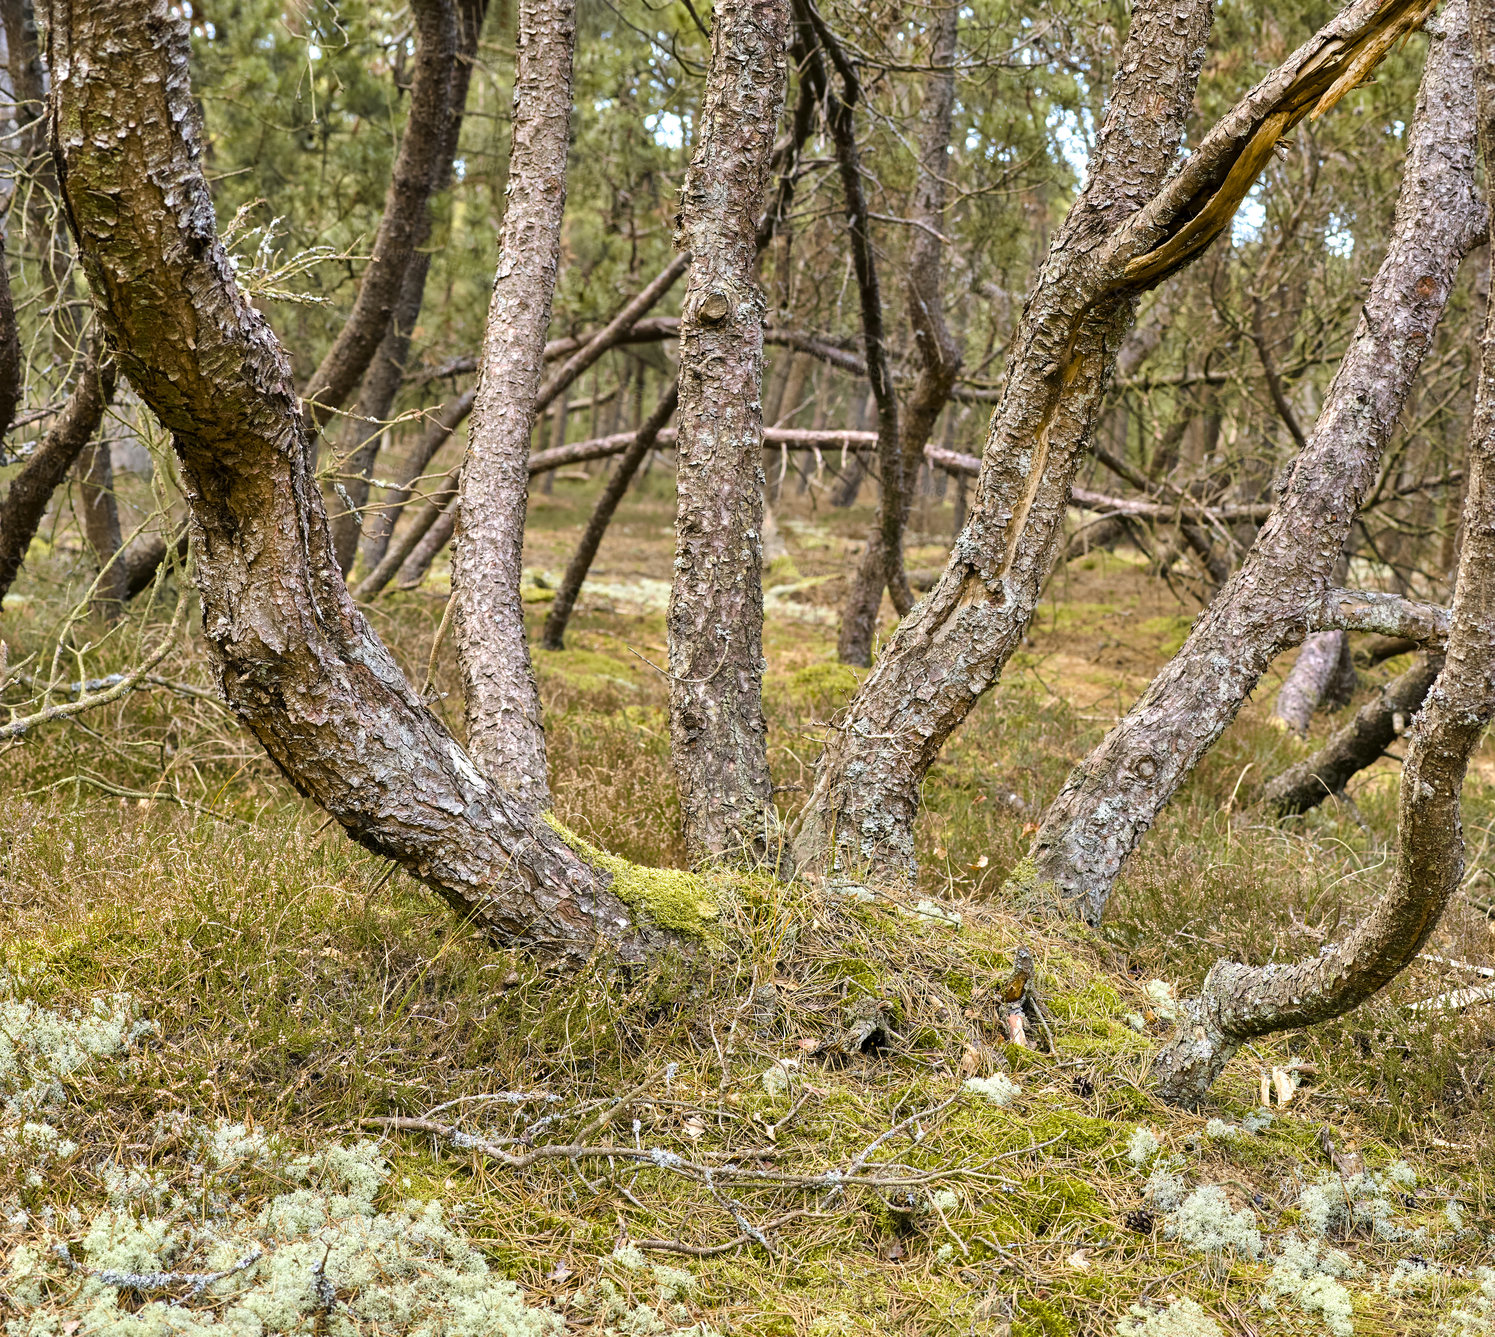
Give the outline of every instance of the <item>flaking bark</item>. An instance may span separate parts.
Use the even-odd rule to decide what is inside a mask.
[[[1399,856],[1390,887],[1369,916],[1340,941],[1299,962],[1256,967],[1220,960],[1208,973],[1199,996],[1185,1003],[1177,1032],[1155,1061],[1160,1096],[1171,1103],[1198,1108],[1235,1050],[1252,1038],[1341,1016],[1390,982],[1421,950],[1462,878],[1465,858],[1459,801],[1468,763],[1495,711],[1495,308],[1485,316],[1478,386],[1469,449],[1469,482],[1464,511],[1464,538],[1453,602],[1447,659],[1410,736],[1399,789]],[[1473,0],[1468,12],[1475,48],[1474,73],[1480,150],[1488,180],[1495,167],[1495,3]],[[1454,2],[1444,14],[1451,46],[1461,17]]]
[[[1044,901],[1098,924],[1120,867],[1189,773],[1233,719],[1273,659],[1304,635],[1304,617],[1331,579],[1349,531],[1444,310],[1460,259],[1483,226],[1485,211],[1475,192],[1471,58],[1463,7],[1450,4],[1441,19],[1447,35],[1433,41],[1414,120],[1413,138],[1389,246],[1305,450],[1297,458],[1283,496],[1261,529],[1246,560],[1197,622],[1183,646],[1125,717],[1074,771],[1048,812],[1031,849],[1032,869]]]
[[[693,858],[765,858],[776,828],[762,704],[762,452],[761,391],[764,299],[755,276],[757,227],[768,181],[777,121],[784,102],[789,0],[717,0],[712,29],[712,56],[702,108],[698,144],[683,187],[679,244],[694,256],[681,314],[675,572],[668,614],[671,754],[680,789],[686,843]]]
[[[610,876],[584,862],[543,822],[483,775],[416,695],[349,595],[332,551],[325,510],[309,465],[308,433],[284,351],[261,314],[239,292],[221,244],[201,165],[201,128],[189,85],[186,23],[157,0],[87,0],[54,6],[51,24],[55,147],[65,206],[96,302],[124,373],[173,437],[189,509],[204,636],[225,699],[299,791],[316,800],[366,847],[397,862],[499,941],[576,960],[604,939],[630,959],[673,940],[642,922],[610,889]]]

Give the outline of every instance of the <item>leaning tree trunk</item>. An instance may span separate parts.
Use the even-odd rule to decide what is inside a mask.
[[[789,0],[717,0],[697,147],[683,186],[679,240],[695,257],[682,307],[679,382],[675,575],[668,613],[671,755],[680,789],[686,843],[692,857],[758,860],[768,857],[775,825],[762,702],[762,448],[761,395],[764,299],[756,279],[757,225],[766,190],[778,117],[784,101]]]
[[[1446,903],[1459,886],[1465,864],[1460,802],[1468,762],[1495,710],[1495,306],[1485,317],[1479,378],[1469,451],[1469,482],[1464,511],[1464,537],[1454,597],[1446,662],[1411,734],[1400,786],[1398,860],[1390,888],[1368,917],[1342,940],[1299,963],[1252,967],[1229,961],[1218,961],[1206,977],[1200,995],[1184,1004],[1177,1032],[1155,1061],[1161,1096],[1171,1103],[1198,1108],[1235,1050],[1255,1037],[1329,1020],[1350,1010],[1386,985],[1415,958],[1435,928]],[[1473,0],[1469,15],[1476,53],[1474,68],[1478,133],[1487,182],[1495,171],[1495,1]],[[1457,43],[1455,4],[1447,10],[1445,48]]]
[[[632,441],[614,466],[595,505],[592,515],[566,571],[547,616],[542,637],[543,648],[554,651],[563,650],[566,628],[603,537],[636,472],[650,450],[654,448],[658,435],[675,411],[678,395],[678,383],[671,386],[649,417],[639,428]]]
[[[565,196],[575,30],[575,0],[521,0],[508,192],[459,499],[452,572],[456,648],[464,680],[468,745],[487,774],[523,802],[538,809],[549,807],[547,764],[538,693],[531,666],[520,593],[531,440],[558,263]]]
[[[363,377],[380,346],[399,300],[406,272],[429,231],[428,202],[439,177],[433,166],[439,159],[449,124],[448,114],[453,83],[465,83],[466,73],[458,73],[457,51],[458,35],[457,9],[452,0],[412,0],[417,37],[409,110],[372,249],[350,315],[303,389],[309,413],[319,429],[345,403]]]
[[[189,508],[204,635],[226,700],[296,787],[322,805],[364,846],[399,863],[499,941],[577,961],[604,941],[632,959],[672,940],[614,894],[610,876],[580,859],[541,818],[485,777],[418,698],[349,595],[332,551],[325,510],[310,467],[309,434],[284,352],[262,315],[239,292],[221,242],[201,163],[201,126],[190,88],[186,21],[147,0],[86,0],[56,7],[51,24],[55,142],[64,202],[93,293],[123,372],[173,437]]]
[[[995,681],[1022,638],[1061,545],[1064,510],[1104,397],[1114,353],[1133,320],[1138,296],[1199,256],[1220,234],[1282,137],[1311,112],[1325,111],[1373,70],[1386,49],[1425,18],[1433,0],[1355,0],[1237,104],[1167,179],[1190,107],[1212,16],[1207,0],[1182,6],[1136,5],[1089,181],[1058,231],[1011,345],[1001,400],[992,421],[970,517],[935,588],[900,625],[891,644],[828,739],[795,844],[801,863],[821,871],[906,879],[914,874],[913,831],[922,783],[943,743]]]
[[[1342,794],[1351,778],[1380,759],[1392,743],[1407,730],[1421,708],[1444,662],[1440,655],[1419,656],[1411,668],[1386,684],[1373,699],[1362,706],[1351,722],[1331,736],[1316,753],[1282,772],[1262,789],[1262,804],[1273,817],[1283,818],[1308,812],[1328,798]]]
[[[1232,720],[1272,660],[1304,634],[1304,615],[1326,587],[1447,301],[1460,258],[1484,229],[1485,211],[1475,192],[1469,45],[1462,6],[1450,5],[1443,18],[1447,35],[1432,44],[1414,121],[1413,139],[1388,249],[1310,439],[1294,465],[1286,491],[1255,540],[1252,551],[1136,705],[1072,773],[1035,838],[1026,873],[1038,898],[1098,924],[1122,864],[1183,781]]]
[[[1306,736],[1315,711],[1325,707],[1335,708],[1347,704],[1354,692],[1356,677],[1347,634],[1341,630],[1316,633],[1304,641],[1297,658],[1283,683],[1272,711],[1272,718],[1300,737]]]
[[[429,166],[433,174],[425,211],[419,216],[412,240],[412,251],[386,331],[363,378],[351,423],[354,447],[344,463],[346,506],[332,521],[334,547],[345,575],[352,567],[363,523],[361,514],[369,496],[371,475],[386,436],[385,425],[405,377],[413,330],[422,308],[430,265],[431,198],[450,189],[473,65],[486,13],[487,0],[468,0],[457,5],[458,32],[455,59],[448,85],[441,139]]]
[[[0,600],[13,583],[51,497],[97,431],[114,388],[115,373],[112,361],[99,369],[91,356],[80,368],[72,391],[54,424],[14,478],[0,507]]]

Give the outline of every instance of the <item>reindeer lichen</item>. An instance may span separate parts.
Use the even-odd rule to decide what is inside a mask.
[[[562,824],[552,813],[545,813],[545,820],[579,856],[612,876],[611,890],[623,901],[654,924],[716,947],[723,943],[717,925],[722,911],[718,893],[704,877],[684,870],[640,866],[594,846]]]

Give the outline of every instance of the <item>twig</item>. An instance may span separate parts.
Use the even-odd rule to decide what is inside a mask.
[[[255,1249],[231,1268],[212,1273],[184,1273],[162,1272],[136,1273],[108,1269],[102,1270],[91,1269],[75,1261],[64,1244],[58,1243],[53,1251],[71,1270],[96,1279],[107,1285],[142,1293],[169,1290],[184,1285],[190,1287],[183,1299],[190,1299],[202,1293],[209,1286],[251,1267],[264,1256],[263,1250]]]
[[[726,1253],[752,1241],[747,1233],[741,1233],[724,1243],[709,1246],[691,1245],[677,1240],[647,1239],[633,1241],[638,1248],[672,1252],[694,1257],[710,1257]],[[793,1210],[762,1226],[763,1232],[776,1231],[792,1221],[803,1219],[828,1219],[836,1214],[806,1208]]]

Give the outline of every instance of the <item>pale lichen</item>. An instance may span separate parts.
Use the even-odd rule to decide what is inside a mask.
[[[719,893],[704,877],[686,870],[644,867],[598,848],[566,827],[551,813],[545,813],[545,821],[581,858],[612,876],[611,890],[628,906],[655,925],[718,947],[723,941],[718,927],[722,909]]]

